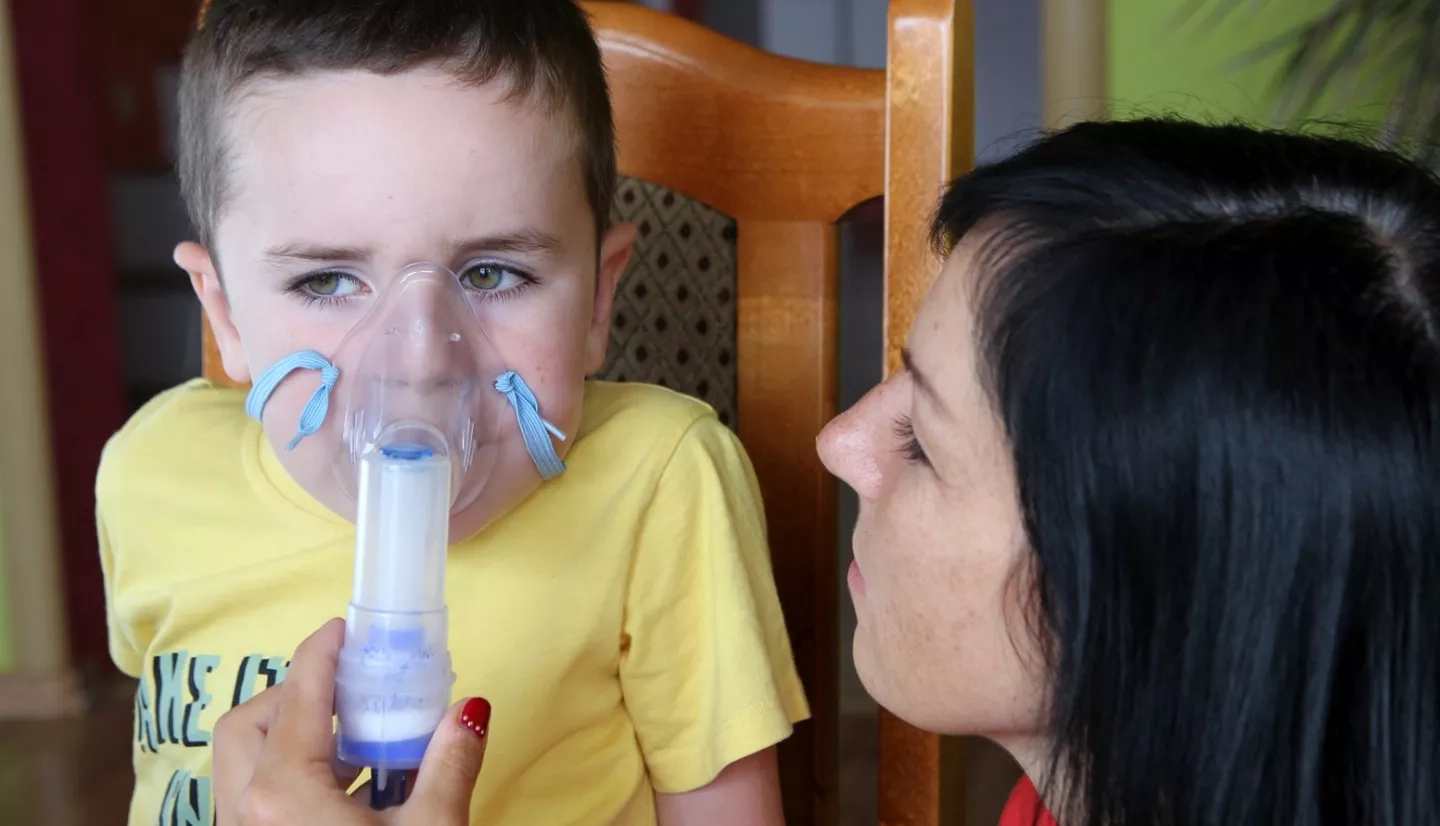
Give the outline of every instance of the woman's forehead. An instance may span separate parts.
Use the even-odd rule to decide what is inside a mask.
[[[957,356],[967,360],[972,359],[974,326],[973,305],[975,277],[972,271],[977,243],[963,240],[946,259],[939,274],[917,314],[911,333],[909,345],[916,366],[928,373],[956,373],[952,368]]]
[[[972,418],[971,410],[977,402],[979,391],[975,367],[970,289],[967,285],[969,257],[957,249],[947,260],[918,312],[910,334],[908,360],[914,373],[916,389],[914,406],[917,416],[945,420],[948,426]]]

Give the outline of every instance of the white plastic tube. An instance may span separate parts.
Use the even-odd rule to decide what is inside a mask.
[[[448,650],[445,575],[452,468],[441,441],[424,440],[385,444],[361,457],[353,597],[347,612],[346,637],[337,668],[338,756],[348,764],[371,768],[378,780],[389,771],[417,769],[427,744],[449,705],[454,677]]]

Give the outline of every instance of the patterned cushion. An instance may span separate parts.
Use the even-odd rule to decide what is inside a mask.
[[[726,426],[737,427],[736,308],[736,221],[709,207],[654,183],[622,177],[612,209],[612,220],[636,224],[637,238],[631,262],[617,290],[607,361],[597,377],[610,380],[655,383],[688,394],[710,403]]]

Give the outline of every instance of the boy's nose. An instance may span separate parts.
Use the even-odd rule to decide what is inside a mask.
[[[426,289],[407,296],[404,326],[387,330],[387,334],[399,336],[398,347],[389,348],[396,356],[389,373],[395,383],[424,388],[448,383],[462,377],[457,375],[465,360],[460,356],[476,343],[468,340],[474,336],[463,323],[465,307],[453,308],[454,301],[444,289]]]

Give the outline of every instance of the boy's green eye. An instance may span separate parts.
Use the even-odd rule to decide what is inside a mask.
[[[504,281],[507,270],[503,267],[495,264],[476,264],[467,268],[461,273],[460,280],[463,286],[478,290],[491,291],[500,287]]]
[[[331,296],[339,292],[344,283],[341,275],[336,273],[322,273],[313,277],[306,285],[315,295]]]
[[[509,264],[493,261],[473,261],[459,270],[458,279],[463,288],[473,293],[473,297],[478,300],[502,300],[518,296],[538,283],[537,278],[532,274]]]
[[[301,276],[286,288],[286,292],[306,302],[337,302],[363,290],[364,286],[354,275],[341,271],[322,271]]]
[[[334,300],[348,297],[361,289],[362,285],[355,276],[341,271],[322,271],[305,276],[290,289],[304,298]]]

